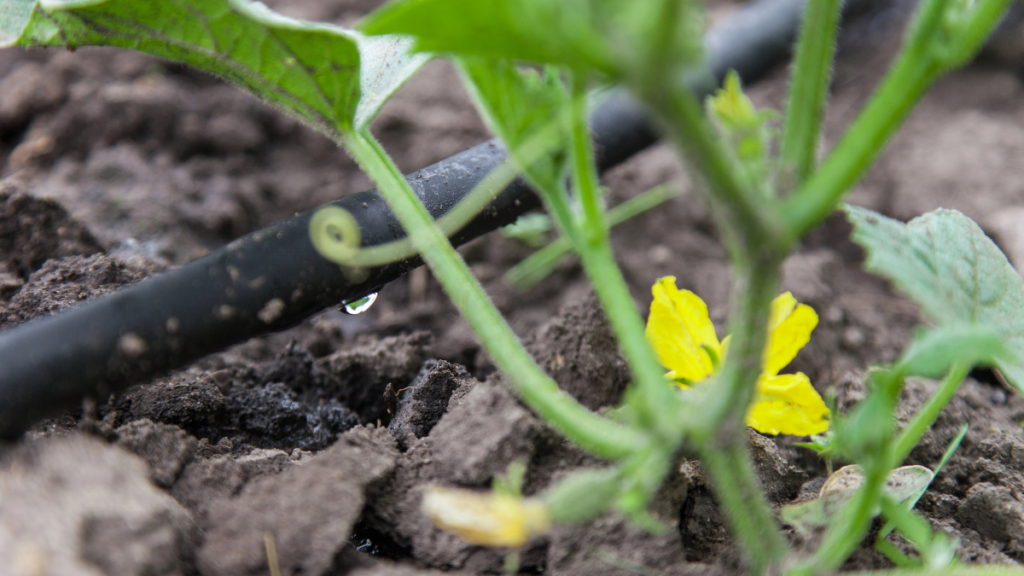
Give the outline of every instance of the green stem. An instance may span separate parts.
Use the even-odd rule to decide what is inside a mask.
[[[894,463],[899,464],[906,458],[952,399],[969,372],[970,366],[963,363],[957,363],[951,368],[935,393],[924,405],[900,434],[895,443],[894,452]]]
[[[956,43],[951,53],[950,68],[962,65],[968,61],[976,54],[995,27],[1002,19],[1014,0],[988,0],[975,8],[970,22],[960,32]]]
[[[701,456],[732,529],[754,567],[760,571],[771,561],[781,560],[788,550],[774,521],[769,503],[765,500],[747,453],[746,413],[755,393],[756,381],[762,369],[762,357],[767,338],[767,324],[771,302],[777,290],[780,265],[775,261],[757,263],[749,270],[737,269],[738,278],[733,290],[733,300],[730,325],[732,329],[728,356],[708,395],[695,412],[701,419],[693,423],[697,429],[692,432],[700,446]]]
[[[842,0],[810,0],[806,6],[794,63],[779,159],[784,185],[795,187],[803,183],[815,168],[817,151],[834,56]]]
[[[589,411],[557,386],[538,366],[516,337],[461,258],[434,222],[389,156],[366,130],[348,135],[342,143],[361,167],[375,182],[417,248],[454,303],[466,318],[489,353],[527,404],[561,433],[589,451],[606,458],[619,459],[627,456],[648,442],[643,434]]]
[[[792,238],[800,238],[828,217],[842,197],[856,184],[879,155],[905,118],[936,77],[935,67],[922,65],[921,56],[913,52],[903,53],[863,111],[826,159],[818,171],[813,174],[799,190],[784,201],[781,212]]]
[[[595,165],[587,114],[587,105],[588,97],[585,81],[585,75],[574,73],[572,77],[572,92],[570,122],[572,174],[573,181],[582,209],[582,217],[583,241],[591,246],[607,242],[607,225],[605,221],[603,202],[600,194],[599,181]]]
[[[761,574],[772,564],[780,561],[787,555],[787,546],[777,526],[744,444],[716,446],[712,443],[701,447],[700,458],[712,482],[718,501],[729,520],[731,529],[746,553],[752,574]],[[744,442],[747,435],[743,434]]]
[[[972,14],[959,16],[966,22],[953,22],[951,0],[926,0],[921,6],[903,50],[864,110],[854,122],[817,172],[813,174],[800,190],[785,201],[781,211],[792,239],[801,237],[826,218],[841,199],[860,179],[878,156],[914,106],[936,79],[944,73],[965,63],[978,49],[1010,5],[1010,0],[983,0],[979,5],[963,10],[972,10]]]
[[[574,249],[571,241],[565,235],[559,237],[535,252],[508,271],[504,276],[505,282],[524,292],[542,280]],[[679,195],[678,191],[667,185],[662,185],[651,189],[616,206],[607,212],[608,227],[612,228]]]
[[[584,268],[607,315],[610,324],[638,386],[644,414],[673,449],[682,430],[679,420],[679,400],[664,378],[664,371],[645,336],[645,326],[611,249],[607,225],[601,200],[587,116],[585,86],[574,77],[571,122],[571,146],[573,183],[583,208],[580,239],[576,247]]]
[[[879,506],[884,485],[890,469],[883,458],[876,458],[877,462],[865,470],[865,478],[861,487],[841,511],[838,517],[832,519],[819,547],[811,560],[810,568],[812,573],[829,573],[838,569],[861,543],[869,528]]]
[[[319,209],[311,224],[311,238],[318,251],[327,258],[344,266],[355,268],[380,266],[406,259],[418,253],[409,237],[382,244],[360,247],[360,232],[351,214],[341,214],[342,210],[336,206]],[[510,158],[498,165],[461,200],[437,220],[437,224],[446,236],[452,236],[484,210],[489,203],[520,174],[519,164],[528,166],[550,153],[560,144],[558,126],[546,128],[527,140],[515,150],[510,151]],[[343,232],[339,237],[328,232],[329,227],[335,227]]]
[[[757,252],[774,255],[785,253],[789,243],[785,241],[778,204],[755,190],[747,190],[741,179],[742,170],[730,156],[704,116],[702,108],[693,94],[687,90],[666,89],[642,94],[643,99],[667,121],[673,139],[689,162],[706,180],[717,223],[734,259],[740,257],[744,247],[756,248]]]
[[[767,327],[771,304],[777,293],[780,280],[780,260],[755,262],[748,272],[739,267],[736,271],[737,277],[732,290],[732,300],[730,316],[730,341],[726,362],[716,378],[716,392],[708,397],[699,413],[702,419],[700,426],[701,434],[712,437],[725,434],[733,430],[743,430],[747,410],[753,400],[756,390],[756,381],[762,370],[764,348],[767,344]]]

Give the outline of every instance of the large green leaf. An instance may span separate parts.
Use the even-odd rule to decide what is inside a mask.
[[[989,328],[1000,337],[1015,358],[995,357],[995,364],[1005,379],[1020,392],[1024,393],[1024,309],[1024,282],[1000,250],[973,221],[957,211],[940,209],[917,218],[905,224],[862,208],[845,206],[848,217],[854,227],[852,239],[864,248],[867,254],[865,268],[892,281],[897,288],[918,304],[926,317],[942,326],[974,324]]]
[[[563,64],[577,67],[608,68],[609,59],[600,40],[578,15],[586,8],[587,0],[560,0],[556,2],[532,0],[409,0],[388,3],[360,22],[360,29],[368,34],[400,34],[416,37],[417,50],[445,52]]]
[[[296,20],[275,13],[261,3],[241,0],[0,0],[0,45],[74,47],[90,45],[104,45],[132,49],[190,65],[225,78],[333,137],[367,125],[386,99],[428,58],[424,55],[409,55],[410,40],[394,37],[369,38],[334,25]]]
[[[666,0],[658,2],[641,2],[629,0],[396,0],[375,11],[360,24],[360,29],[369,34],[399,34],[416,37],[418,50],[503,58],[562,65],[577,69],[591,69],[612,75],[627,75],[667,64],[675,66],[699,61],[703,45],[702,34],[703,20],[700,16],[698,3],[688,0]]]

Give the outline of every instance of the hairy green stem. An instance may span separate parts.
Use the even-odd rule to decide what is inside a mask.
[[[360,232],[351,214],[342,214],[343,210],[337,207],[326,207],[319,210],[311,223],[311,238],[318,251],[327,258],[344,266],[358,268],[381,266],[406,259],[418,253],[409,237],[382,244],[364,247],[360,246]],[[544,130],[524,142],[518,149],[509,152],[510,157],[496,167],[461,200],[435,222],[447,237],[455,234],[480,213],[503,190],[520,174],[519,164],[528,166],[554,150],[559,144],[558,125]],[[332,234],[332,229],[337,230],[341,234]]]
[[[787,545],[780,532],[765,496],[745,447],[746,435],[742,434],[744,444],[734,443],[722,446],[712,443],[702,446],[700,450],[701,461],[710,477],[719,503],[729,519],[732,531],[746,553],[752,574],[762,574],[769,566],[782,560],[787,554]]]
[[[604,308],[610,324],[638,386],[642,400],[644,414],[668,443],[674,447],[682,427],[678,421],[680,401],[664,378],[664,371],[646,338],[644,324],[611,249],[607,226],[601,200],[587,116],[585,87],[575,80],[571,119],[571,147],[573,183],[583,208],[580,239],[576,246],[581,261]]]
[[[782,560],[788,550],[774,519],[770,506],[764,498],[747,452],[746,413],[755,393],[756,381],[761,371],[763,351],[767,342],[767,324],[771,302],[777,290],[780,272],[779,261],[763,261],[746,270],[740,268],[734,288],[730,325],[732,329],[728,357],[711,390],[696,412],[700,419],[695,424],[697,430],[692,432],[700,445],[701,456],[732,529],[754,567],[760,572],[770,562]]]
[[[951,0],[928,0],[923,4],[912,28],[906,45],[867,105],[836,146],[818,171],[814,173],[800,189],[786,200],[781,211],[791,238],[800,238],[827,217],[842,198],[860,179],[881,153],[890,139],[922,96],[938,77],[953,68],[962,65],[976,52],[1010,4],[1010,0],[984,0],[976,6],[963,10],[973,10],[972,14],[960,16],[965,22],[951,23]]]
[[[810,0],[806,6],[797,47],[785,116],[785,122],[779,156],[780,171],[785,189],[797,187],[805,181],[815,168],[817,151],[834,56],[842,0]]]
[[[952,366],[936,392],[921,408],[911,421],[902,431],[895,442],[893,462],[898,465],[906,458],[938,417],[954,396],[969,372],[970,366],[964,363],[958,363]]]
[[[572,74],[572,91],[570,119],[572,177],[576,193],[582,208],[582,239],[586,244],[595,246],[607,242],[607,226],[599,186],[599,181],[595,165],[587,114],[587,94],[585,76],[580,74]]]
[[[621,459],[649,442],[643,434],[589,411],[557,386],[535,363],[488,297],[479,283],[432,219],[389,156],[366,130],[348,135],[342,143],[360,166],[375,182],[416,247],[452,300],[466,318],[489,353],[527,404],[561,433],[589,451],[606,458]]]
[[[764,350],[768,339],[767,328],[771,302],[777,295],[781,272],[781,258],[754,262],[749,270],[737,269],[731,298],[729,351],[725,364],[716,378],[718,390],[708,398],[700,412],[702,419],[701,433],[716,436],[734,429],[742,429],[747,409],[754,398],[757,379],[762,370]]]
[[[787,247],[783,237],[782,221],[777,204],[754,190],[746,189],[741,177],[742,170],[731,157],[705,117],[702,108],[694,95],[686,89],[671,90],[667,88],[640,95],[667,123],[671,135],[684,157],[705,178],[718,226],[734,259],[741,257],[744,247],[756,248],[758,252],[775,255],[784,253]]]
[[[719,227],[730,253],[737,279],[733,287],[730,317],[731,338],[728,357],[712,388],[693,411],[687,429],[697,444],[731,527],[754,567],[759,570],[784,556],[787,549],[760,488],[747,454],[745,415],[755,392],[756,380],[761,371],[770,304],[778,288],[781,266],[788,244],[783,235],[777,202],[745,187],[740,177],[741,172],[716,135],[693,94],[684,90],[656,90],[643,93],[645,101],[668,121],[671,135],[691,165],[702,173],[708,184],[707,191]]]
[[[839,201],[859,180],[879,155],[905,118],[936,77],[936,70],[930,66],[922,66],[919,56],[905,52],[884,79],[882,85],[872,97],[865,109],[829,155],[818,171],[813,174],[799,190],[784,201],[781,213],[793,238],[800,238],[827,218]]]

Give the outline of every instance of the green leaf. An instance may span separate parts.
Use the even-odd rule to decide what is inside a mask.
[[[935,378],[942,376],[953,363],[960,362],[970,365],[983,365],[992,366],[999,360],[1011,362],[1015,360],[1014,355],[1008,350],[999,333],[989,326],[962,324],[955,324],[927,331],[917,337],[905,351],[899,365],[909,374]]]
[[[560,188],[566,175],[569,155],[563,150],[568,144],[562,125],[562,116],[568,105],[569,96],[556,68],[548,68],[543,75],[534,70],[520,70],[511,60],[462,56],[457,62],[476,105],[492,132],[502,140],[530,183],[541,192]]]
[[[708,114],[744,172],[744,176],[752,188],[758,188],[766,195],[770,194],[771,182],[770,150],[772,146],[773,132],[767,124],[778,115],[774,110],[757,110],[753,103],[743,91],[739,77],[735,70],[730,70],[726,77],[722,88],[706,99],[706,108]]]
[[[965,324],[984,326],[998,335],[1014,358],[994,357],[994,364],[1006,380],[1020,393],[1024,393],[1024,305],[1024,282],[999,249],[974,222],[959,212],[941,209],[917,218],[905,224],[862,208],[846,206],[847,215],[854,227],[852,239],[867,251],[866,269],[891,280],[896,287],[919,305],[925,317],[941,326],[961,326]]]
[[[386,99],[428,58],[424,55],[409,56],[410,40],[393,37],[369,38],[333,25],[296,20],[275,13],[261,3],[242,0],[158,0],[143,2],[128,0],[47,0],[33,4],[26,0],[0,0],[2,45],[72,47],[95,45],[123,47],[188,64],[226,79],[332,137],[365,127]]]
[[[501,228],[500,232],[503,237],[516,239],[532,248],[538,248],[547,244],[549,233],[553,230],[553,225],[549,216],[545,214],[535,213],[522,215],[514,222]]]
[[[12,44],[21,34],[31,17],[36,0],[4,0],[0,5],[0,46],[7,46]]]
[[[687,0],[665,0],[645,2],[625,0],[399,0],[387,4],[364,19],[359,28],[368,34],[398,34],[416,37],[416,50],[502,58],[563,65],[577,70],[588,69],[611,75],[630,75],[654,66],[692,64],[699,61],[703,45],[702,34],[703,20],[697,11],[697,3]]]
[[[608,69],[610,60],[598,36],[584,22],[589,3],[585,0],[562,0],[555,2],[540,0],[407,0],[388,3],[360,22],[359,28],[368,35],[397,34],[416,37],[416,50],[525,60],[542,63],[556,63],[574,67]]]

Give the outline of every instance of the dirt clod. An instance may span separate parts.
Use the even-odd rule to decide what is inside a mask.
[[[975,484],[968,492],[966,498],[957,511],[957,518],[963,526],[979,531],[982,536],[1006,543],[1006,551],[1018,557],[1024,550],[1024,505],[1017,499],[1009,488],[986,483]]]
[[[282,575],[324,574],[335,563],[335,557],[346,548],[352,527],[362,511],[366,486],[384,478],[394,467],[397,448],[391,436],[384,429],[356,428],[340,437],[336,444],[302,465],[248,484],[238,496],[212,504],[206,541],[199,554],[199,564],[205,575],[266,574],[265,535],[269,533],[274,538]]]
[[[9,327],[37,317],[53,313],[73,306],[85,300],[106,294],[121,286],[136,282],[158,269],[156,265],[143,266],[133,262],[126,263],[107,255],[95,254],[91,256],[74,256],[46,261],[37,271],[33,272],[24,286],[6,304],[0,304],[0,326]]]
[[[198,441],[176,426],[164,424],[156,424],[148,420],[137,420],[116,429],[119,444],[145,460],[150,467],[151,478],[161,487],[168,488],[172,485],[186,465],[195,457]]]
[[[143,461],[121,449],[86,437],[74,435],[69,437],[44,439],[22,446],[5,456],[0,464],[0,573],[17,574],[16,563],[32,556],[44,564],[49,573],[70,576],[92,576],[96,574],[186,576],[194,570],[193,553],[198,534],[190,516],[177,502],[150,482],[148,467]]]
[[[441,477],[451,482],[467,485],[482,485],[496,475],[504,473],[510,463],[518,459],[528,459],[532,451],[534,438],[541,425],[531,413],[519,404],[499,378],[493,378],[476,386],[463,398],[449,406],[449,411],[434,428],[430,435],[434,445],[433,455]],[[465,442],[466,438],[473,438],[472,442]]]
[[[269,475],[276,474],[291,467],[294,463],[284,451],[257,449],[243,456],[235,457],[225,455],[196,459],[186,466],[171,490],[172,495],[187,508],[195,514],[197,522],[202,526],[206,526],[206,518],[210,505],[215,501],[236,495],[247,482]]]
[[[332,388],[337,391],[338,399],[346,406],[357,413],[362,423],[388,422],[390,418],[384,393],[389,383],[398,388],[405,388],[418,373],[427,356],[434,337],[429,333],[421,331],[406,335],[383,338],[365,338],[352,348],[338,352],[317,362],[330,375]]]
[[[0,260],[13,272],[25,280],[48,259],[79,255],[86,256],[103,251],[101,246],[84,225],[72,218],[60,204],[50,199],[38,199],[26,194],[16,182],[4,181],[0,186]]]
[[[548,374],[558,382],[560,387],[571,394],[587,407],[595,410],[617,403],[626,385],[631,379],[627,365],[619,350],[618,345],[596,296],[589,295],[564,307],[557,316],[539,329],[528,347]]]
[[[401,449],[406,451],[414,438],[421,438],[427,436],[448,409],[451,400],[457,400],[466,395],[476,382],[463,367],[443,360],[428,360],[401,399],[388,427]]]

